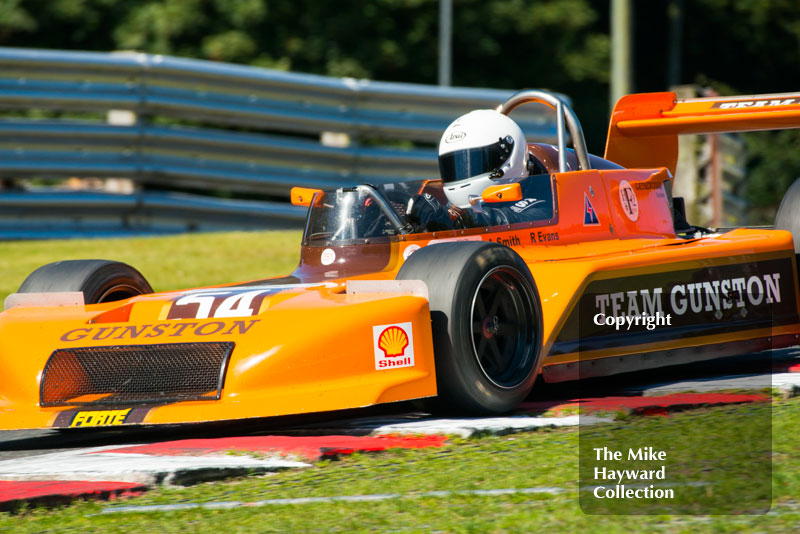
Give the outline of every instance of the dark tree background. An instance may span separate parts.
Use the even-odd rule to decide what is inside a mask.
[[[332,2],[297,0],[0,0],[0,46],[109,51],[124,49],[250,64],[294,71],[420,83],[436,83],[438,39],[438,0],[371,0]],[[453,0],[453,85],[506,88],[546,88],[569,94],[583,123],[590,149],[602,154],[608,120],[609,34],[609,0]],[[679,82],[710,86],[722,94],[800,91],[800,3],[795,0],[651,0],[634,2],[634,91],[665,91],[671,36],[667,13],[670,7],[683,6],[682,38],[679,45],[681,64]],[[794,177],[800,176],[800,157],[795,149],[800,134],[795,130],[746,136],[750,157],[749,201],[757,208],[775,205]]]

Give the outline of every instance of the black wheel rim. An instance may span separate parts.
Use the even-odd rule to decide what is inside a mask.
[[[116,284],[104,290],[97,299],[95,303],[113,302],[133,297],[142,294],[142,291],[133,286],[128,284],[120,283],[121,284]]]
[[[501,266],[490,270],[479,283],[473,297],[471,306],[472,344],[475,358],[483,374],[497,387],[508,389],[518,386],[529,377],[531,370],[531,362],[535,348],[535,338],[532,298],[528,284],[520,272],[511,267]]]

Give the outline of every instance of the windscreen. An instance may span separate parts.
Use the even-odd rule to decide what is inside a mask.
[[[398,184],[387,184],[375,187],[365,186],[339,189],[317,195],[312,205],[304,238],[305,242],[350,242],[368,239],[389,238],[400,233],[406,204],[413,194],[421,188],[422,180]]]

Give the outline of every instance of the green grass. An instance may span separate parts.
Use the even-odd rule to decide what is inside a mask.
[[[112,239],[0,242],[0,304],[9,293],[15,292],[30,272],[42,265],[55,261],[71,259],[110,259],[128,263],[140,270],[156,291],[211,285],[289,274],[299,262],[301,231],[271,231],[267,232],[238,232],[210,234],[186,234],[174,236]]]
[[[453,441],[443,448],[354,455],[338,461],[322,461],[311,469],[204,484],[188,488],[163,488],[120,503],[81,502],[58,510],[35,509],[15,514],[0,514],[0,531],[21,534],[39,532],[254,532],[515,532],[590,533],[668,532],[673,533],[798,532],[800,512],[796,499],[800,492],[800,442],[796,430],[800,424],[800,400],[777,401],[772,408],[774,432],[773,444],[772,511],[765,515],[586,515],[578,504],[579,431],[573,428]],[[769,405],[705,409],[681,413],[668,417],[641,417],[593,428],[592,432],[614,441],[620,432],[632,432],[639,436],[680,436],[698,425],[705,428],[710,441],[700,440],[704,449],[693,452],[706,456],[709,449],[717,452],[709,468],[724,468],[728,453],[735,444],[731,438],[756,410],[769,417]],[[135,512],[95,515],[112,506],[245,501],[302,497],[380,494],[399,494],[395,499],[383,501],[272,505],[228,510],[185,510],[165,512]],[[429,491],[545,487],[561,487],[567,491],[556,495],[541,494],[421,496]]]

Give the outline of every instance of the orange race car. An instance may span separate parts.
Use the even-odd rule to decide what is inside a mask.
[[[638,94],[621,98],[613,112],[604,159],[588,154],[578,120],[563,99],[542,91],[521,91],[496,110],[505,116],[520,104],[534,102],[556,110],[559,145],[514,143],[514,137],[501,135],[484,147],[447,151],[471,136],[459,129],[476,115],[456,122],[443,136],[440,161],[444,179],[342,188],[327,192],[294,188],[292,202],[309,207],[299,267],[288,277],[155,294],[135,268],[115,262],[95,260],[55,262],[35,270],[6,302],[0,320],[0,429],[196,422],[319,412],[431,397],[438,406],[467,413],[507,412],[528,395],[537,377],[553,382],[682,363],[796,344],[799,336],[797,251],[800,244],[800,180],[790,188],[778,213],[776,228],[701,229],[685,222],[681,200],[672,197],[678,134],[787,128],[800,126],[800,94],[678,100],[673,93]],[[526,154],[524,180],[502,180],[512,174],[501,163],[516,148]],[[490,169],[484,182],[459,185],[460,171]],[[426,225],[415,205],[430,208]],[[459,194],[467,208],[451,201]]]

